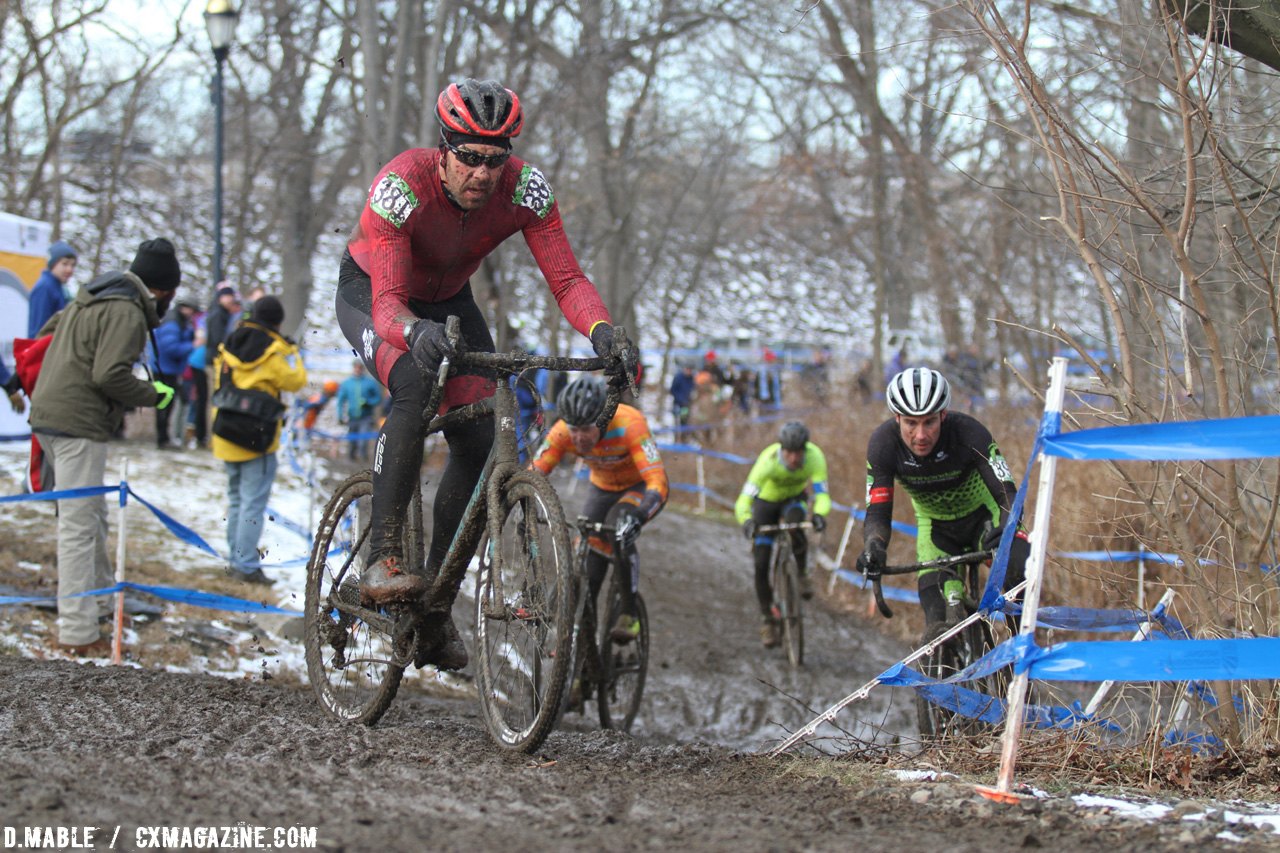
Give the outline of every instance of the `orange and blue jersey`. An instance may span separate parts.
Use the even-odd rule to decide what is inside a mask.
[[[646,495],[640,507],[646,518],[652,518],[665,503],[669,493],[669,482],[661,456],[644,415],[633,407],[620,403],[615,414],[593,449],[582,458],[590,471],[590,482],[601,490],[616,492],[631,489],[643,483]],[[545,474],[550,473],[567,454],[576,455],[568,426],[562,419],[548,432],[532,465]]]

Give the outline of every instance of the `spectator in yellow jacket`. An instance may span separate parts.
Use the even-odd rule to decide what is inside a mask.
[[[215,389],[211,402],[214,408],[212,449],[215,457],[224,461],[228,475],[227,535],[229,550],[228,576],[250,583],[269,585],[273,582],[262,570],[258,548],[266,507],[277,468],[277,451],[285,407],[280,398],[282,392],[300,390],[306,383],[306,374],[297,345],[278,332],[284,318],[283,306],[275,296],[265,296],[255,302],[253,317],[242,322],[219,347],[215,362]]]

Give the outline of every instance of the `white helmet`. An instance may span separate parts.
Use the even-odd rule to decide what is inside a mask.
[[[951,398],[949,383],[938,371],[928,368],[917,367],[904,370],[892,378],[886,390],[886,396],[889,408],[894,414],[918,417],[927,415],[947,409]]]

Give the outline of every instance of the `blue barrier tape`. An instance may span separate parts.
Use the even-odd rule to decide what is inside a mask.
[[[1102,641],[1061,643],[1045,649],[1035,648],[1027,657],[1030,676],[1036,680],[1051,681],[1096,682],[1109,680],[1126,682],[1252,680],[1280,678],[1280,638],[1265,638],[1183,640],[1163,642],[1136,642]]]
[[[72,598],[105,595],[132,590],[149,594],[162,599],[204,608],[233,612],[265,613],[303,617],[303,612],[218,594],[168,587],[138,584],[130,582],[119,582],[109,587],[77,593],[63,598]],[[60,597],[48,596],[0,596],[0,605],[40,603],[53,603]]]
[[[15,495],[0,497],[0,504],[30,501],[55,501],[65,499],[75,499],[121,491],[120,485],[112,486],[87,487],[65,490]]]
[[[194,531],[178,522],[167,514],[135,493],[131,491],[132,496],[150,510],[165,527],[182,541],[195,547],[215,557],[223,558],[216,550]]]
[[[311,533],[306,527],[288,518],[269,505],[266,509],[268,517],[277,524],[294,533],[299,536],[310,545],[312,541]]]
[[[28,441],[31,437],[31,433],[25,433],[27,434],[0,435],[0,442],[5,442]]]
[[[1220,459],[1271,458],[1280,456],[1280,415],[1260,416],[1104,427],[1047,436],[1043,446],[1046,454],[1074,460],[1114,460],[1199,461]]]

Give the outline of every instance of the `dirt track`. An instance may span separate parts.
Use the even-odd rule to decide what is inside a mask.
[[[770,760],[754,754],[825,707],[895,661],[905,651],[858,617],[814,605],[807,621],[808,666],[793,674],[780,653],[760,650],[744,545],[736,530],[668,511],[642,539],[645,591],[654,625],[651,677],[634,737],[599,731],[592,720],[570,716],[535,756],[503,753],[489,741],[470,696],[432,694],[407,684],[384,720],[372,729],[332,723],[307,691],[283,685],[284,678],[231,681],[213,677],[0,656],[0,675],[6,687],[0,703],[0,812],[8,828],[100,826],[97,849],[105,849],[115,826],[123,826],[115,849],[139,850],[134,826],[314,826],[322,850],[578,849],[987,849],[993,846],[1157,850],[1212,846],[1222,824],[1143,823],[1076,808],[1068,799],[1033,800],[1019,807],[992,806],[959,782],[900,782],[874,765],[804,756]],[[885,691],[838,720],[853,735],[883,743],[912,729],[910,698]],[[1251,840],[1230,849],[1264,849],[1276,836],[1236,829]]]

